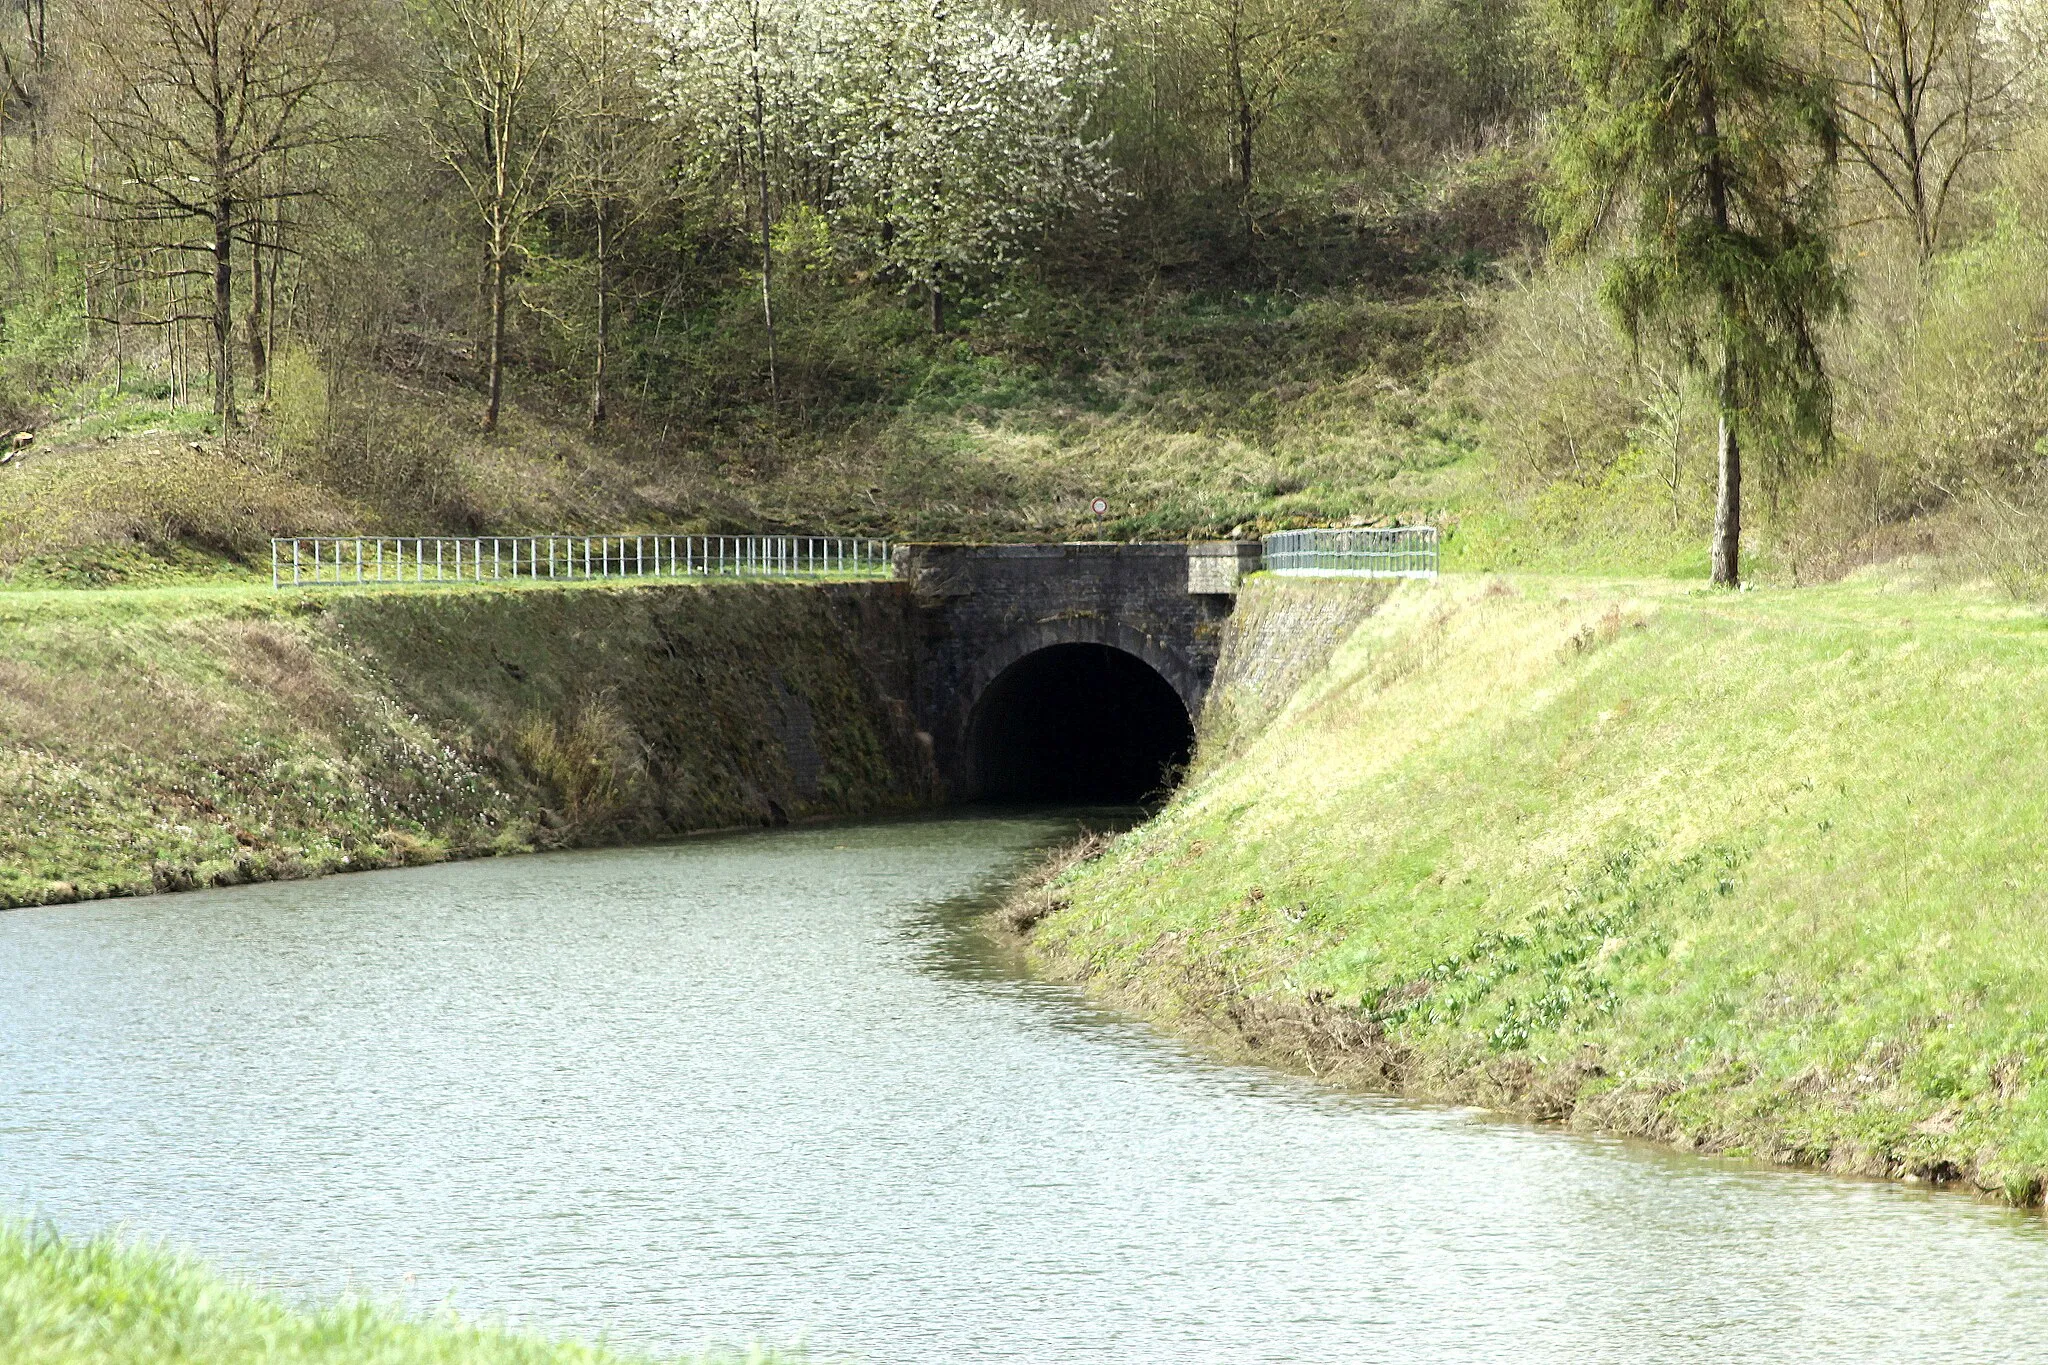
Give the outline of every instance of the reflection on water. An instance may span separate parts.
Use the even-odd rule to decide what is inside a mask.
[[[40,1210],[74,1233],[121,1223],[297,1292],[348,1284],[648,1349],[805,1338],[820,1357],[884,1361],[1627,1360],[2048,1358],[2048,1242],[2037,1219],[1952,1197],[1704,1161],[1369,1097],[1203,1059],[1060,988],[1017,978],[972,932],[968,896],[1059,830],[1051,819],[983,818],[782,831],[644,849],[528,858],[0,915],[0,1202]]]

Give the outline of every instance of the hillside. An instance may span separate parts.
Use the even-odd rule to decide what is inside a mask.
[[[986,312],[963,320],[959,337],[935,340],[859,297],[840,301],[847,344],[871,358],[867,376],[848,370],[809,413],[698,413],[664,430],[660,410],[625,404],[601,437],[541,387],[515,389],[498,433],[475,431],[471,387],[361,376],[369,396],[330,404],[318,371],[305,370],[280,391],[255,428],[224,439],[208,416],[133,392],[86,389],[56,404],[29,450],[0,472],[0,571],[19,583],[116,582],[226,573],[264,556],[267,536],[298,532],[468,533],[652,528],[727,531],[800,529],[932,539],[1137,538],[1253,534],[1276,525],[1453,514],[1474,495],[1472,422],[1437,380],[1468,349],[1473,328],[1460,277],[1409,280],[1404,297],[1362,287],[1302,297],[1275,292],[1178,295],[1127,311],[1119,304],[1083,314],[1056,297],[1040,301],[1054,317]],[[1112,509],[1099,523],[1088,506],[1099,495]],[[1056,340],[1033,330],[1069,326]]]
[[[2037,613],[1984,597],[1865,576],[1833,588],[1726,595],[1642,582],[1465,576],[1400,589],[1291,693],[1284,678],[1232,682],[1243,725],[1210,733],[1192,777],[1163,814],[1020,903],[1038,958],[1095,989],[1257,1057],[1407,1094],[1505,1108],[1596,1130],[1846,1172],[1961,1181],[2019,1203],[2038,1201],[2048,1170],[2048,970],[2034,922],[2048,885],[2037,842],[2048,775],[2048,636]],[[1272,637],[1330,616],[1323,588],[1260,578],[1246,604]]]

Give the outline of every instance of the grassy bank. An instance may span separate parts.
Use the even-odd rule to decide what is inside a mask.
[[[0,1355],[13,1365],[160,1365],[169,1361],[203,1362],[207,1365],[269,1365],[280,1361],[391,1365],[633,1365],[647,1358],[447,1318],[419,1319],[359,1299],[301,1308],[218,1276],[161,1248],[122,1244],[111,1238],[69,1242],[48,1231],[0,1221]],[[767,1365],[784,1357],[757,1353],[720,1359]]]
[[[1160,817],[1056,881],[1033,939],[1040,958],[1108,993],[1267,1058],[1413,1094],[1516,1110],[1599,1130],[1843,1171],[1966,1182],[2019,1203],[2039,1201],[2048,1167],[2048,946],[2037,929],[2048,877],[2038,838],[2048,811],[2048,620],[2003,602],[1876,583],[1734,595],[1619,582],[1463,577],[1398,590],[1259,726],[1210,735],[1190,783]],[[1252,619],[1286,613],[1302,586],[1263,578],[1245,599]]]
[[[266,559],[268,536],[295,532],[512,533],[644,528],[691,532],[796,529],[931,539],[1168,538],[1360,518],[1444,517],[1479,495],[1469,420],[1436,381],[1470,346],[1473,323],[1459,280],[1296,293],[1276,289],[1169,292],[1102,302],[1032,294],[962,316],[954,336],[931,337],[913,310],[854,289],[790,314],[783,361],[792,401],[773,411],[759,403],[757,353],[707,354],[686,403],[623,400],[604,434],[587,431],[580,402],[518,380],[501,430],[488,436],[474,429],[479,396],[469,383],[367,372],[335,396],[317,366],[293,365],[243,433],[226,438],[207,415],[131,390],[86,381],[50,396],[33,445],[0,469],[0,581],[32,586],[142,584],[244,574]]]
[[[891,632],[900,625],[888,585],[712,585],[276,593],[266,587],[0,593],[0,906],[169,890],[575,844],[652,839],[691,830],[903,808],[926,798],[927,763],[898,701],[908,683],[892,677]]]

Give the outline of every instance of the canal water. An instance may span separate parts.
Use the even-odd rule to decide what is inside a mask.
[[[651,1351],[805,1342],[817,1359],[895,1362],[1518,1360],[2007,1360],[2048,1358],[2048,1241],[2040,1219],[1949,1195],[1715,1162],[1366,1096],[1204,1058],[1065,989],[1018,977],[974,932],[975,899],[1061,827],[1049,819],[968,818],[771,832],[631,850],[525,858],[0,915],[0,1205],[40,1212],[75,1234],[113,1226],[172,1241],[293,1296],[356,1289]]]

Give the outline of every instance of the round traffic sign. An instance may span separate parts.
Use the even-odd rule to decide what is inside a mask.
[[[1096,516],[1101,516],[1107,513],[1108,507],[1108,502],[1104,499],[1099,497],[1094,499],[1091,505],[1091,509]]]

